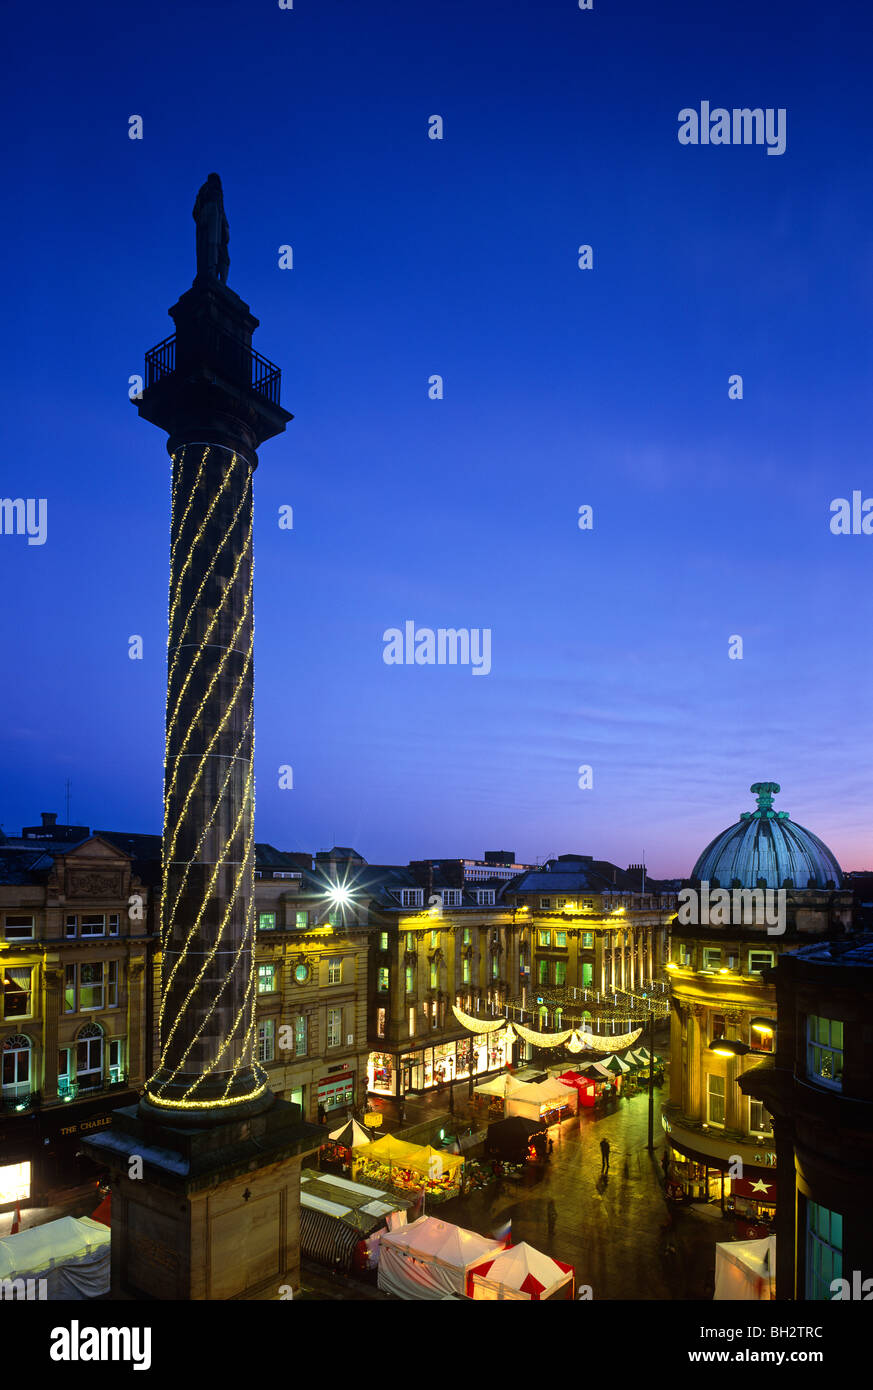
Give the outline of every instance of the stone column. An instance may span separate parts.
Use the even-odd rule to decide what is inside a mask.
[[[59,1025],[64,977],[63,965],[51,964],[44,968],[43,1047],[43,1074],[41,1086],[35,1076],[32,1080],[32,1089],[41,1091],[46,1100],[53,1100],[57,1098]]]
[[[687,1068],[689,1081],[688,1090],[688,1108],[686,1112],[690,1120],[700,1123],[704,1116],[702,1052],[704,1034],[702,1024],[704,1010],[702,1005],[692,1003],[690,1007],[687,1052],[688,1061]]]

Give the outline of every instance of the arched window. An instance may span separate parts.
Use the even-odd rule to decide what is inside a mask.
[[[76,1053],[76,1078],[78,1089],[83,1090],[99,1088],[103,1080],[103,1032],[101,1027],[94,1023],[89,1023],[82,1028],[78,1035]]]
[[[31,1090],[31,1068],[32,1046],[30,1039],[24,1035],[20,1034],[11,1036],[4,1041],[2,1051],[2,1096],[4,1100],[14,1100],[28,1096]]]

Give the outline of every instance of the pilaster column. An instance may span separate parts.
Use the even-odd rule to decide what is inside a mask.
[[[41,1085],[37,1075],[32,1076],[32,1090],[40,1090],[45,1100],[54,1100],[57,1096],[59,1020],[60,1016],[64,974],[63,965],[52,964],[45,967],[43,977],[44,983],[43,1032],[43,1071]]]

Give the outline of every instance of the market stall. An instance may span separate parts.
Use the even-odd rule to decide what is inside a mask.
[[[49,1301],[86,1300],[108,1294],[110,1287],[110,1231],[107,1226],[90,1218],[78,1219],[68,1216],[0,1239],[0,1280],[46,1280],[45,1296]],[[40,1297],[36,1284],[33,1297]]]
[[[714,1301],[770,1301],[774,1296],[776,1236],[771,1236],[763,1239],[716,1244],[715,1281]]]
[[[300,1181],[300,1243],[302,1252],[308,1257],[328,1267],[348,1270],[355,1264],[360,1269],[377,1263],[379,1240],[395,1216],[404,1221],[411,1203],[383,1190],[311,1169],[302,1169]],[[366,1257],[360,1249],[363,1243],[367,1249]]]
[[[350,1168],[352,1160],[352,1149],[371,1143],[375,1136],[371,1130],[360,1125],[353,1117],[329,1133],[327,1140],[320,1150],[323,1159],[329,1164],[339,1165],[345,1170]]]
[[[512,1116],[489,1125],[485,1142],[485,1152],[486,1156],[499,1158],[508,1162],[521,1163],[526,1161],[532,1149],[545,1154],[547,1128],[540,1120],[534,1120],[521,1116]]]
[[[504,1243],[428,1216],[423,1216],[411,1224],[386,1234],[381,1238],[378,1282],[379,1288],[405,1300],[439,1300],[450,1294],[464,1294],[467,1286],[468,1271],[484,1258],[503,1249]]]
[[[524,1241],[517,1245],[484,1259],[468,1270],[466,1290],[468,1296],[476,1300],[497,1300],[536,1301],[572,1299],[574,1291],[574,1266],[556,1260],[536,1250]]]
[[[387,1135],[371,1143],[352,1149],[352,1173],[355,1180],[386,1184],[392,1191],[416,1195],[424,1189],[427,1202],[442,1201],[459,1193],[464,1167],[464,1157],[430,1147],[409,1144],[391,1135]]]
[[[595,1080],[577,1071],[569,1070],[558,1075],[555,1079],[563,1084],[574,1088],[577,1093],[577,1103],[579,1107],[593,1107],[595,1103],[597,1086]]]
[[[578,1096],[574,1088],[569,1088],[554,1078],[541,1083],[519,1084],[506,1098],[505,1111],[507,1116],[516,1115],[550,1124],[575,1114],[577,1110]]]

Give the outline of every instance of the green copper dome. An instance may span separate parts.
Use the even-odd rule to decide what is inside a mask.
[[[793,887],[797,889],[841,887],[842,872],[834,856],[825,844],[809,831],[791,821],[787,812],[772,810],[773,797],[782,790],[776,782],[757,782],[749,788],[757,797],[757,810],[742,814],[739,821],[717,836],[705,849],[695,864],[690,878],[724,888],[735,886],[750,888],[761,886],[772,888]]]

